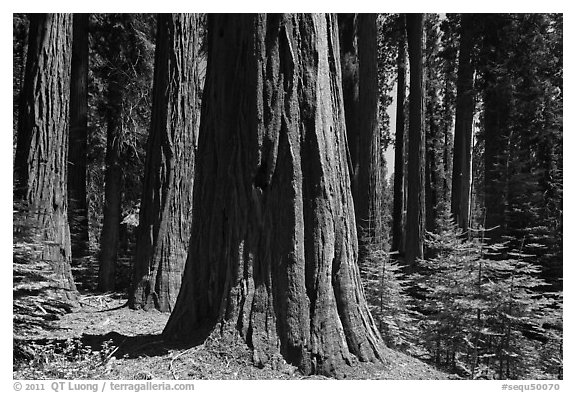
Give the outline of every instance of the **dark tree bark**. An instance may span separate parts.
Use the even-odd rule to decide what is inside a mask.
[[[26,205],[26,219],[31,230],[43,244],[38,261],[45,261],[51,266],[53,274],[49,279],[54,282],[54,293],[60,300],[75,305],[77,300],[77,294],[70,267],[71,256],[70,235],[67,214],[67,162],[69,97],[71,58],[72,16],[68,14],[31,14],[27,60],[19,119],[16,154],[14,166],[15,184],[15,200]]]
[[[158,22],[153,99],[152,122],[147,149],[146,163],[135,260],[133,288],[129,305],[134,308],[155,308],[161,311],[172,311],[179,291],[190,238],[190,232],[195,156],[197,112],[196,89],[198,83],[197,68],[198,29],[196,14],[158,14]]]
[[[123,28],[122,24],[123,20],[119,19],[117,29],[111,31],[110,38],[109,58],[112,63],[106,93],[107,108],[106,106],[107,140],[105,163],[105,177],[103,219],[100,242],[100,263],[98,277],[98,289],[103,292],[113,291],[115,287],[116,266],[119,249],[122,196],[122,178],[123,174],[121,163],[122,148],[121,144],[122,136],[122,103],[124,98],[126,78],[122,69],[122,45],[126,43],[121,39],[122,35],[117,31]],[[111,18],[122,18],[122,16],[114,16]],[[118,32],[118,36],[113,35]]]
[[[343,93],[347,135],[350,146],[350,169],[352,180],[352,189],[360,247],[360,262],[365,254],[368,243],[375,241],[375,236],[381,231],[378,215],[380,208],[380,136],[377,119],[378,110],[377,39],[376,14],[339,14],[338,19],[341,42],[340,50],[341,56]]]
[[[451,201],[452,189],[453,156],[454,146],[453,139],[452,126],[454,107],[453,99],[454,95],[452,85],[454,84],[448,79],[451,77],[452,73],[448,67],[446,67],[445,74],[445,85],[443,91],[444,102],[443,105],[443,112],[442,129],[444,141],[443,159],[444,169],[444,185],[443,187],[444,193],[443,197],[446,202]]]
[[[359,89],[359,96],[358,129],[360,145],[358,161],[358,182],[355,194],[353,194],[360,247],[360,261],[362,261],[367,247],[370,242],[378,242],[376,236],[380,236],[382,232],[382,226],[379,217],[382,185],[380,179],[380,131],[378,125],[378,95],[377,40],[377,14],[358,14],[358,21]]]
[[[425,163],[424,150],[423,103],[423,14],[406,14],[408,46],[410,66],[409,128],[408,175],[407,181],[408,185],[407,206],[406,239],[405,262],[410,269],[414,268],[417,259],[423,257],[425,208],[424,191],[424,175]]]
[[[347,136],[349,152],[348,161],[351,178],[351,183],[353,196],[356,196],[359,168],[360,143],[359,124],[359,66],[357,40],[357,23],[356,14],[338,14],[338,20],[340,44],[340,52],[342,75],[343,100],[345,111],[346,132]]]
[[[441,208],[441,204],[443,196],[443,174],[444,169],[442,159],[444,151],[443,146],[439,142],[440,130],[438,122],[434,119],[435,115],[434,111],[439,108],[431,103],[432,99],[426,101],[426,116],[428,123],[426,127],[425,160],[425,216],[425,229],[430,232],[434,232],[436,228],[436,222],[438,215],[438,208]],[[437,89],[434,93],[438,94]],[[433,89],[428,91],[432,92]]]
[[[103,292],[115,290],[115,281],[116,267],[119,245],[121,214],[122,188],[121,149],[119,140],[121,131],[121,99],[122,89],[110,85],[108,95],[109,99],[108,105],[112,107],[107,110],[107,144],[105,162],[106,166],[105,173],[105,188],[103,216],[103,222],[100,243],[100,262],[98,278],[98,289]],[[117,84],[111,76],[110,84]]]
[[[69,219],[72,248],[72,256],[73,260],[87,256],[89,252],[88,218],[86,173],[87,169],[87,126],[88,92],[87,88],[88,78],[88,14],[74,14],[73,23],[73,37],[70,94],[70,132],[68,154],[68,189]]]
[[[493,65],[502,64],[504,55],[499,47],[501,46],[501,39],[498,34],[502,24],[506,23],[499,14],[484,18],[484,31],[483,43],[487,66],[484,73],[485,86],[484,91],[484,136],[485,140],[484,161],[484,190],[485,228],[496,228],[487,235],[496,240],[505,230],[505,205],[507,201],[506,190],[506,174],[503,174],[501,164],[506,143],[504,136],[506,134],[509,120],[509,106],[512,98],[507,75],[502,75],[502,71]]]
[[[454,118],[456,95],[457,65],[458,47],[459,42],[456,29],[456,14],[452,15],[447,15],[447,20],[441,24],[442,35],[440,40],[442,49],[441,55],[443,64],[442,71],[442,78],[443,84],[441,90],[442,103],[441,128],[443,135],[443,168],[444,172],[443,195],[443,200],[450,205],[452,190],[453,156],[454,146],[453,140],[454,126]]]
[[[21,93],[23,88],[25,71],[29,22],[29,17],[25,14],[13,14],[13,140],[15,145],[17,137],[19,110],[21,103]]]
[[[262,365],[278,350],[288,362],[298,366],[306,373],[337,374],[340,367],[357,359],[370,362],[381,358],[379,334],[369,313],[361,285],[357,262],[357,241],[349,174],[346,158],[346,143],[341,84],[338,32],[335,16],[319,14],[289,15],[209,15],[209,56],[198,151],[191,241],[180,294],[164,332],[165,338],[192,343],[202,341],[215,328],[223,334],[240,335],[253,349],[254,363]]]
[[[400,13],[399,20],[399,25],[400,34],[398,42],[398,67],[396,120],[395,135],[395,149],[394,182],[393,217],[392,240],[392,250],[404,254],[404,198],[405,177],[404,174],[405,152],[405,111],[406,89],[406,54],[405,15]]]
[[[456,110],[456,118],[454,142],[451,210],[456,222],[464,231],[468,231],[470,206],[471,180],[471,167],[472,131],[474,110],[473,75],[474,71],[471,59],[473,44],[473,14],[461,14],[461,23],[460,46],[458,66]]]

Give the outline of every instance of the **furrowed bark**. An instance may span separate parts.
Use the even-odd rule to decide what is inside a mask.
[[[424,190],[424,173],[425,163],[424,152],[423,97],[423,14],[407,14],[406,19],[410,68],[409,130],[408,179],[407,213],[406,232],[406,243],[405,262],[409,269],[414,269],[417,259],[423,257],[425,205]]]
[[[164,332],[165,338],[193,343],[202,341],[213,330],[242,337],[253,349],[255,364],[264,365],[276,350],[306,373],[337,374],[340,367],[356,360],[373,361],[381,358],[379,335],[368,310],[359,278],[355,221],[346,154],[345,122],[343,112],[338,33],[334,15],[209,15],[209,60],[199,140],[191,242],[180,294]]]
[[[198,81],[196,70],[198,39],[196,14],[159,14],[153,99],[152,124],[148,142],[144,182],[137,241],[133,287],[129,301],[132,308],[155,308],[161,311],[171,311],[176,301],[187,255],[190,233],[195,156],[197,111],[196,106],[196,88]]]
[[[52,292],[56,298],[73,306],[77,305],[77,293],[70,269],[71,250],[67,211],[67,161],[70,72],[71,58],[72,16],[68,14],[33,14],[31,17],[28,53],[22,97],[15,162],[15,199],[25,204],[27,225],[43,245],[37,259],[50,265],[53,274],[48,279],[54,282]]]

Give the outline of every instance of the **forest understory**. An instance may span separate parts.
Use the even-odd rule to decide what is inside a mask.
[[[161,334],[169,317],[169,313],[152,310],[133,310],[127,307],[127,296],[122,293],[97,294],[92,291],[85,291],[79,298],[80,307],[69,312],[57,311],[45,296],[31,297],[15,302],[16,309],[20,310],[21,324],[15,324],[14,341],[14,362],[13,379],[18,380],[64,379],[167,380],[246,380],[331,379],[321,375],[304,375],[294,366],[287,364],[278,352],[265,367],[255,367],[252,351],[240,338],[236,341],[224,340],[216,332],[200,345],[189,347],[177,347],[165,342]],[[389,349],[384,349],[385,357],[381,363],[366,363],[358,362],[352,367],[347,367],[332,379],[391,379],[398,380],[459,379],[456,375],[442,372],[427,364],[403,353]],[[85,269],[74,269],[74,273],[90,278]]]

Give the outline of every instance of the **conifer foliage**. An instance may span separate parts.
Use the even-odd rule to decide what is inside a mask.
[[[534,375],[534,368],[542,372],[538,350],[545,342],[554,347],[554,338],[544,338],[545,325],[556,324],[547,313],[551,304],[555,303],[554,298],[537,290],[547,284],[538,277],[539,269],[525,259],[531,256],[521,250],[510,251],[506,243],[486,243],[484,231],[480,231],[477,238],[467,239],[445,209],[437,223],[438,233],[428,233],[427,245],[434,257],[422,262],[422,271],[414,277],[423,299],[417,303],[423,317],[421,322],[423,345],[436,365],[446,367],[459,374],[472,379],[521,379]]]

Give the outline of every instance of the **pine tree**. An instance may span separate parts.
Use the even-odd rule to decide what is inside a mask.
[[[551,331],[545,326],[554,320],[550,314],[559,315],[552,309],[553,297],[538,290],[546,284],[539,276],[539,269],[525,259],[531,257],[520,249],[513,252],[506,243],[486,243],[486,235],[483,230],[478,232],[479,237],[469,240],[461,236],[463,232],[450,216],[449,209],[446,204],[437,224],[437,233],[428,233],[427,246],[433,257],[421,262],[421,273],[414,278],[422,292],[421,311],[426,317],[422,320],[423,344],[436,364],[468,378],[509,379],[529,378],[542,374],[547,366],[538,363],[539,336]]]

